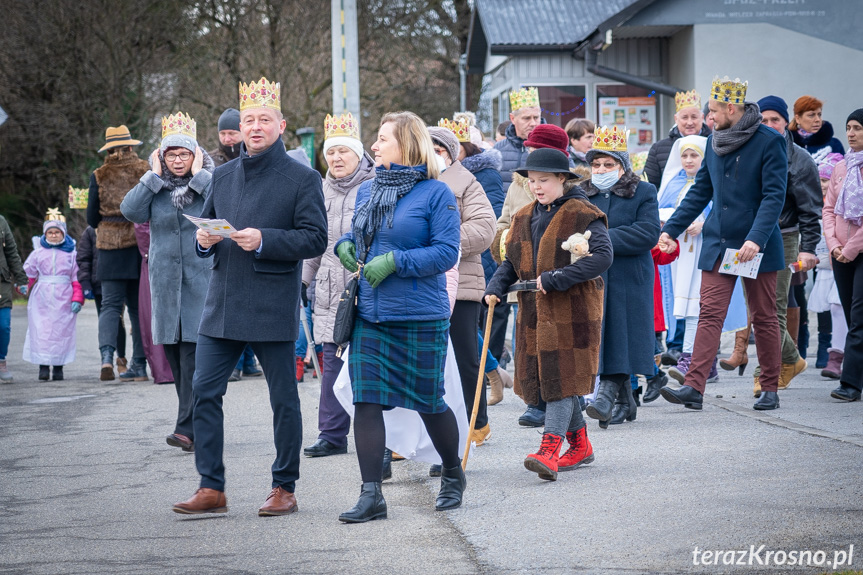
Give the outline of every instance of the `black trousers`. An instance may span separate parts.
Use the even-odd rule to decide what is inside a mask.
[[[180,342],[176,344],[167,344],[163,345],[164,350],[174,378],[175,387],[178,398],[178,413],[174,433],[181,434],[194,439],[193,419],[194,399],[192,387],[195,368],[196,342]]]
[[[242,354],[247,342],[199,335],[196,353],[196,369],[193,381],[195,404],[193,412],[196,468],[201,476],[200,487],[225,491],[225,469],[223,461],[224,435],[223,397],[227,390],[228,379]],[[295,482],[299,476],[299,461],[302,438],[302,422],[295,370],[295,342],[248,342],[260,361],[269,389],[272,412],[276,457],[272,467],[272,487],[280,486],[291,493],[295,492]]]
[[[131,325],[133,349],[132,358],[141,362],[146,361],[144,350],[139,327],[138,304],[139,278],[126,280],[103,280],[101,284],[102,290],[102,296],[101,309],[98,315],[98,336],[100,350],[105,344],[117,349],[119,338],[118,332],[121,321],[124,302],[128,310]]]
[[[843,309],[848,327],[845,345],[844,356],[840,381],[843,385],[863,391],[863,257],[859,256],[849,263],[841,263],[832,258],[833,271],[839,296]]]
[[[476,397],[476,391],[479,368],[479,356],[477,330],[481,308],[481,302],[457,300],[450,321],[450,335],[455,353],[455,357],[461,380],[464,401],[468,418],[470,418]],[[479,405],[475,428],[480,429],[488,424],[486,391],[484,384],[480,391]]]

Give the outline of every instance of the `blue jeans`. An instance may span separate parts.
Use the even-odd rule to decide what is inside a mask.
[[[498,360],[491,354],[490,350],[487,350],[486,356],[485,373],[488,373],[497,369],[499,365]],[[479,331],[477,335],[478,339],[478,352],[481,353],[484,341],[480,332]]]
[[[302,322],[300,322],[298,337],[296,343],[296,356],[305,358],[308,344]],[[305,313],[309,326],[312,337],[314,340],[314,328],[312,320],[312,313],[311,306],[301,308],[301,313]],[[323,345],[320,343],[316,343],[315,348],[316,353],[321,353],[323,350]]]
[[[11,337],[11,315],[12,307],[0,308],[0,361],[5,360],[8,352],[8,348]]]
[[[247,344],[235,368],[236,370],[247,371],[251,371],[255,366],[255,356],[251,346]]]

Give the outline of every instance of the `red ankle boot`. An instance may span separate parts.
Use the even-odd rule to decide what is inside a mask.
[[[588,464],[594,461],[592,446],[587,436],[586,429],[586,424],[574,432],[567,432],[566,437],[569,444],[569,448],[564,454],[560,456],[558,463],[558,471],[567,471],[572,470],[583,464]]]
[[[298,356],[296,359],[296,378],[297,382],[303,382],[304,378],[304,359]]]
[[[557,480],[559,453],[564,439],[556,434],[544,433],[541,445],[537,453],[528,455],[524,462],[525,468],[538,474],[541,479],[552,481]]]

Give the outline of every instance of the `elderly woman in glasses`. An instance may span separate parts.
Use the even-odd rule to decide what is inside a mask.
[[[196,143],[194,121],[178,112],[175,122],[186,120],[186,129],[179,131],[164,127],[161,145],[150,156],[150,170],[141,177],[140,182],[126,196],[120,206],[123,216],[135,223],[150,222],[151,241],[149,253],[149,271],[152,299],[152,332],[154,345],[162,344],[172,371],[179,403],[177,421],[173,433],[166,437],[167,444],[188,451],[194,451],[192,378],[194,373],[197,334],[210,277],[210,261],[196,256],[194,239],[197,227],[184,216],[201,216],[214,168],[213,159]]]

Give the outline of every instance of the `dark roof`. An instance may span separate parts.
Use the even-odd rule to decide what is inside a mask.
[[[493,54],[503,55],[532,51],[564,51],[573,49],[596,31],[598,27],[635,4],[644,2],[644,0],[476,0],[476,6],[472,16],[468,48],[468,65],[471,73],[482,73],[487,49]]]

